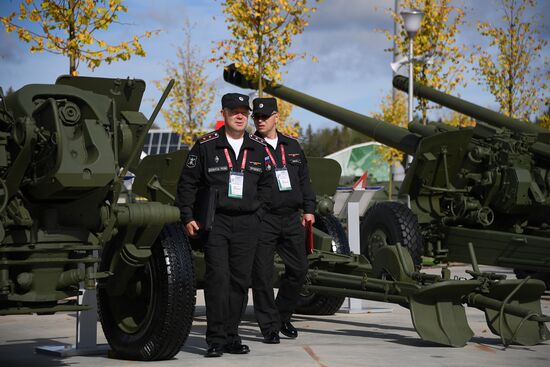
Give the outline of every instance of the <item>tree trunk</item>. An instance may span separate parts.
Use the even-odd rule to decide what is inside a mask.
[[[262,36],[260,32],[259,31],[258,48],[258,77],[259,79],[258,84],[259,98],[263,98],[263,70],[262,49]]]
[[[258,54],[258,92],[259,98],[263,98],[263,59],[262,61],[263,54],[262,50],[263,44],[262,27],[261,20],[261,16],[256,16],[257,26],[257,32]],[[261,6],[261,1],[257,10],[259,14],[263,15],[263,10]]]
[[[71,12],[69,18],[69,38],[68,42],[69,46],[68,48],[70,67],[70,76],[77,76],[76,57],[77,52],[74,47],[73,42],[76,36],[75,33],[75,18],[74,14],[75,8],[75,0],[69,0],[69,8]]]

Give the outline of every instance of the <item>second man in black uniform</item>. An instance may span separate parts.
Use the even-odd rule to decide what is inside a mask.
[[[275,173],[270,210],[263,219],[261,226],[261,234],[254,262],[252,284],[255,315],[266,343],[279,344],[279,332],[290,338],[296,338],[298,334],[290,321],[298,300],[308,269],[304,226],[314,223],[315,196],[311,188],[306,158],[297,140],[278,132],[276,128],[279,117],[276,100],[272,98],[258,98],[253,101],[253,118],[257,130],[256,135],[261,136],[266,142],[266,162]],[[273,292],[273,266],[275,249],[284,262],[285,270],[276,299]]]

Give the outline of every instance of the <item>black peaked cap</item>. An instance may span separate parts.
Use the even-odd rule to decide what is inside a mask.
[[[234,109],[238,107],[244,107],[250,110],[249,99],[250,98],[246,95],[237,93],[229,93],[222,96],[222,108],[225,108]]]
[[[278,111],[277,102],[275,98],[257,98],[253,100],[253,110],[252,115],[265,115],[269,116]]]

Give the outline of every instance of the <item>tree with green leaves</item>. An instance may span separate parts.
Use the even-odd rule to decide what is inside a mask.
[[[280,68],[298,56],[304,56],[289,51],[294,36],[302,33],[304,29],[308,24],[307,19],[316,8],[307,6],[308,0],[224,0],[221,4],[223,13],[227,16],[225,21],[231,34],[229,39],[216,42],[211,61],[224,66],[230,63],[235,63],[236,68],[248,79],[259,83],[259,96],[263,98],[263,78],[275,82],[281,81],[281,73]]]
[[[214,100],[215,94],[214,84],[208,81],[204,71],[206,60],[200,57],[200,50],[192,44],[192,27],[187,20],[184,27],[184,36],[183,47],[177,47],[177,64],[169,62],[167,66],[164,82],[156,82],[157,88],[162,91],[165,84],[172,78],[176,81],[167,102],[167,106],[163,108],[162,113],[168,126],[182,137],[182,143],[190,145],[203,131],[204,122]]]
[[[543,26],[539,21],[543,19],[541,14],[527,15],[527,10],[536,8],[536,0],[501,0],[498,10],[502,15],[500,24],[485,22],[477,22],[477,28],[480,34],[489,41],[489,47],[478,45],[472,55],[474,65],[475,80],[492,94],[500,105],[501,112],[512,117],[529,120],[531,114],[536,113],[544,102],[548,103],[548,82],[550,78],[550,70],[548,66],[548,60],[544,59],[542,52],[547,43],[540,33]]]
[[[114,44],[109,44],[98,37],[97,33],[107,31],[113,23],[117,23],[119,14],[127,11],[127,7],[122,4],[123,0],[24,0],[19,5],[19,10],[5,16],[1,16],[0,20],[8,33],[16,32],[19,38],[30,45],[30,52],[48,52],[69,57],[69,73],[76,76],[80,61],[84,62],[92,70],[98,67],[104,62],[109,63],[121,60],[128,60],[134,55],[145,57],[146,54],[139,40],[150,37],[158,31],[145,32],[139,36],[133,36],[130,40]]]

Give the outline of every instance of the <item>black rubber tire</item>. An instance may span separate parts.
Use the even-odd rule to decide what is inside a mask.
[[[361,254],[368,258],[372,263],[374,260],[374,252],[381,246],[386,245],[394,245],[399,242],[404,247],[408,250],[413,260],[415,267],[419,269],[422,263],[423,245],[421,230],[416,217],[412,211],[403,203],[392,201],[385,201],[383,202],[377,202],[368,209],[361,223]],[[382,241],[379,236],[384,237]]]
[[[194,312],[196,297],[193,262],[190,244],[183,232],[181,223],[166,225],[151,250],[152,254],[147,264],[138,270],[132,279],[142,281],[145,297],[130,296],[129,291],[120,296],[110,296],[105,287],[98,287],[98,310],[104,333],[117,358],[147,361],[170,359],[177,354],[185,342],[191,329]],[[143,309],[142,313],[135,312],[130,316],[137,319],[135,329],[125,330],[120,321],[131,308],[139,310]],[[109,268],[114,245],[102,255],[102,267]]]
[[[332,252],[335,253],[348,255],[351,253],[349,243],[346,232],[343,227],[341,223],[335,216],[331,214],[327,215],[321,215],[315,214],[315,222],[314,226],[318,229],[330,235],[333,239],[333,243]]]
[[[309,295],[301,295],[299,299],[295,312],[300,314],[313,315],[332,315],[340,309],[346,297],[334,296],[329,296],[314,294]],[[350,248],[346,233],[338,219],[332,215],[321,216],[316,214],[314,227],[330,235],[333,239],[332,252],[342,254],[350,255]]]

